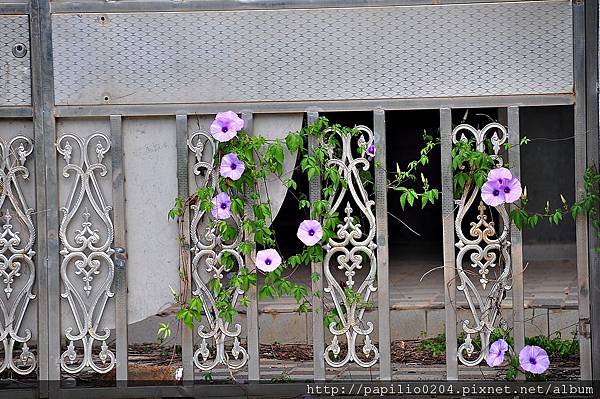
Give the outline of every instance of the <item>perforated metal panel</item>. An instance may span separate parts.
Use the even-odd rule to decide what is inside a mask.
[[[10,106],[29,105],[31,100],[29,45],[29,25],[28,16],[24,15],[0,15],[0,106]],[[13,46],[20,44],[27,48],[26,54],[20,58],[16,57],[13,53]]]
[[[362,99],[561,93],[572,92],[572,27],[570,2],[566,1],[529,2],[399,7],[362,7],[358,8],[189,12],[185,13],[69,14],[53,15],[56,100],[58,104],[122,104]]]

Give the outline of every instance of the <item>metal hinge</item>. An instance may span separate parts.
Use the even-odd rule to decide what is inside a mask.
[[[115,255],[115,267],[118,269],[124,269],[126,266],[127,256],[125,248],[121,247],[114,247]]]
[[[585,338],[589,339],[591,335],[590,334],[590,318],[580,318],[579,321],[578,329],[579,335],[584,337]]]

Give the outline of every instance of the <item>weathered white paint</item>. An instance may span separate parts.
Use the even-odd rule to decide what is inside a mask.
[[[123,122],[125,190],[126,198],[128,270],[128,309],[129,323],[134,323],[155,314],[172,303],[171,286],[177,291],[179,286],[177,232],[176,223],[167,219],[167,212],[172,206],[177,193],[177,165],[175,139],[175,119],[166,118],[125,118]],[[269,139],[284,138],[287,133],[302,128],[303,114],[257,115],[254,122],[255,132]],[[290,154],[286,152],[283,178],[272,175],[267,177],[269,198],[273,205],[274,215],[279,211],[287,190],[281,181],[291,177],[296,159],[296,154]],[[190,133],[199,129],[208,130],[213,116],[190,116],[188,127]],[[189,160],[190,192],[195,191],[196,183],[192,170],[193,158],[190,152]],[[267,195],[262,184],[261,192],[265,201]],[[111,313],[111,318],[105,321],[113,320],[112,308],[106,313]]]
[[[175,131],[175,118],[163,118],[125,118],[123,122],[125,190],[126,200],[128,271],[128,311],[129,323],[134,323],[156,313],[160,309],[173,300],[169,286],[179,290],[177,229],[176,223],[168,220],[167,215],[177,195],[177,169]]]

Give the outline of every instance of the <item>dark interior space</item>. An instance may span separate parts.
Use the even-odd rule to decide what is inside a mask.
[[[391,259],[405,259],[436,260],[441,258],[442,240],[442,230],[440,222],[441,208],[439,199],[434,205],[429,204],[423,210],[420,203],[415,202],[413,207],[406,206],[404,211],[400,204],[400,191],[388,190],[388,224],[390,244],[389,250]],[[425,144],[423,137],[425,133],[431,136],[436,140],[439,136],[439,110],[417,110],[415,111],[396,111],[386,112],[387,158],[388,179],[393,180],[396,174],[396,164],[403,171],[407,170],[408,163],[419,159],[421,150]],[[408,181],[402,184],[406,187],[413,188],[418,192],[422,192],[421,172],[427,178],[431,187],[439,187],[441,182],[440,177],[440,149],[438,144],[429,154],[429,165],[419,165],[415,175],[417,181]]]
[[[559,207],[561,194],[572,204],[574,197],[574,176],[573,109],[569,106],[554,107],[528,107],[520,109],[520,134],[531,139],[530,143],[521,147],[521,180],[528,192],[530,211],[543,211],[546,201],[550,201],[550,209]],[[422,209],[420,204],[402,209],[400,203],[400,191],[388,190],[389,251],[392,259],[411,259],[428,260],[442,259],[441,196],[435,205],[429,205]],[[397,163],[404,171],[408,163],[419,158],[420,151],[424,144],[423,133],[439,138],[439,110],[386,111],[387,163],[388,178],[393,180]],[[533,258],[555,257],[572,258],[574,252],[575,232],[573,220],[568,215],[558,227],[543,220],[535,229],[525,229],[523,233],[526,256]],[[298,210],[298,201],[289,191],[274,224],[282,255],[288,256],[301,250],[302,245],[295,235],[298,224],[308,217],[308,210]],[[483,109],[453,109],[452,114],[453,126],[466,122],[479,129],[499,118],[498,108]],[[415,182],[407,182],[406,186],[421,190],[420,172],[426,177],[432,187],[441,188],[440,161],[440,148],[438,144],[429,155],[429,164],[418,168]],[[365,125],[372,129],[373,117],[371,112],[321,113],[332,122],[346,126]],[[298,165],[293,177],[298,184],[298,190],[308,196],[308,180],[301,174]],[[477,210],[474,206],[465,220],[474,220]],[[368,190],[373,197],[372,187]]]
[[[530,139],[530,143],[521,147],[521,162],[522,184],[527,187],[529,201],[528,210],[542,212],[548,200],[552,210],[561,207],[560,194],[564,196],[569,204],[574,203],[574,123],[572,106],[554,106],[552,107],[525,107],[520,109],[520,134]],[[575,223],[570,215],[566,215],[559,225],[552,225],[546,220],[542,221],[533,229],[525,229],[523,233],[525,256],[532,258],[555,259],[567,259],[575,257]]]
[[[416,258],[430,260],[441,258],[442,242],[441,213],[441,198],[433,205],[429,204],[422,210],[420,202],[411,207],[407,207],[403,210],[400,203],[401,191],[389,190],[388,195],[388,220],[390,245],[389,249],[391,259],[412,259]],[[394,111],[386,112],[387,160],[388,179],[393,180],[396,173],[396,164],[405,172],[409,162],[420,159],[420,150],[426,145],[422,136],[426,133],[435,139],[439,138],[439,110],[413,110],[411,111]],[[429,164],[424,166],[420,165],[416,172],[416,181],[404,183],[406,187],[414,188],[418,192],[422,192],[421,172],[427,178],[431,187],[439,188],[441,184],[440,149],[438,144],[429,154]]]
[[[298,204],[298,199],[288,191],[283,204],[274,222],[273,227],[277,235],[277,238],[281,253],[284,258],[293,254],[301,252],[303,245],[296,237],[296,232],[299,224],[304,220],[309,218],[309,213],[307,209],[300,210]],[[373,127],[373,117],[371,112],[337,112],[335,113],[322,113],[320,116],[326,117],[331,124],[337,124],[350,127],[357,125],[364,125],[372,129]],[[309,194],[309,187],[307,178],[305,174],[301,173],[298,160],[292,179],[295,180],[298,186],[297,192],[302,193],[308,198]],[[370,193],[372,196],[372,189]]]

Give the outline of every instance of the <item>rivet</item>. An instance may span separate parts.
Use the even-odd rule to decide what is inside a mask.
[[[18,58],[23,58],[27,53],[27,47],[22,43],[18,43],[13,46],[12,51],[13,55]]]

